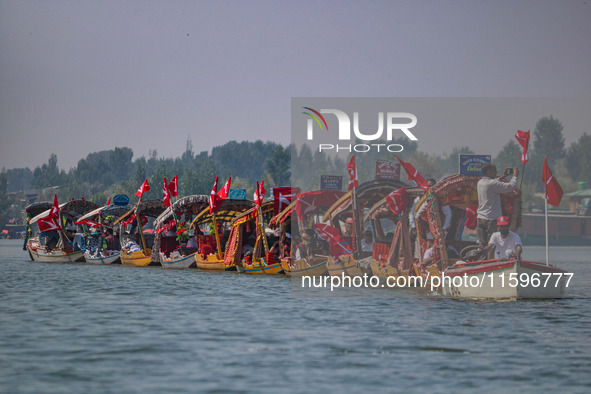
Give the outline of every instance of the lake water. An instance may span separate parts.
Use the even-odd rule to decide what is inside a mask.
[[[157,393],[216,392],[456,392],[481,390],[487,392],[589,392],[591,380],[591,247],[551,248],[552,262],[574,274],[565,299],[506,302],[457,301],[417,290],[367,290],[363,297],[322,297],[304,298],[291,296],[291,281],[283,277],[201,272],[194,270],[165,270],[157,267],[97,266],[82,264],[31,263],[18,240],[0,240],[0,392],[62,393],[67,392],[150,392]],[[544,247],[527,247],[524,258],[544,261]]]

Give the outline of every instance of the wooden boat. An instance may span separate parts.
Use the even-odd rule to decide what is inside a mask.
[[[38,236],[34,238],[29,239],[27,243],[27,249],[32,260],[38,262],[45,262],[68,263],[75,262],[83,260],[83,251],[79,249],[75,250],[73,246],[68,245],[68,241],[63,231],[54,231],[54,237],[59,238],[56,247],[48,248],[41,244]],[[91,210],[96,209],[99,205],[91,201],[82,200],[73,200],[59,205],[59,222],[62,227],[67,223],[73,223],[80,217]],[[49,209],[44,212],[40,213],[29,221],[30,226],[37,225],[38,220],[49,215]]]
[[[163,231],[156,233],[154,251],[159,253],[161,265],[166,268],[184,268],[195,267],[206,270],[235,270],[235,265],[224,265],[223,250],[218,256],[215,236],[199,234],[199,226],[211,223],[214,219],[209,213],[209,196],[203,195],[194,195],[180,199],[162,213],[155,221],[155,225],[158,230],[173,220],[185,222],[195,235],[198,246],[198,249],[188,249],[180,244],[175,237],[166,237]],[[216,223],[222,223],[230,221],[245,209],[253,207],[252,201],[227,199],[222,202],[219,209],[215,214]],[[211,247],[206,249],[205,245]]]
[[[281,260],[282,268],[285,274],[290,277],[313,276],[320,276],[327,273],[326,263],[329,258],[329,252],[328,243],[322,240],[313,224],[321,221],[321,218],[325,211],[344,195],[343,191],[321,190],[299,193],[285,209],[273,217],[270,222],[270,228],[279,229],[279,237],[282,241],[292,243],[289,252],[283,253]],[[297,253],[301,233],[305,233],[307,238],[309,237],[307,248],[310,253]],[[289,232],[291,239],[286,239]]]
[[[198,269],[212,271],[237,271],[236,264],[225,264],[225,251],[227,242],[222,245],[220,238],[219,227],[231,224],[233,220],[247,210],[252,209],[254,202],[249,200],[224,199],[219,208],[213,215],[209,212],[209,208],[205,208],[192,222],[191,227],[195,229],[199,226],[208,225],[214,229],[214,234],[199,236],[198,243],[200,246],[200,250],[195,256],[196,265]],[[205,245],[209,245],[206,249]],[[223,240],[228,241],[228,239]]]
[[[163,268],[174,268],[178,269],[195,267],[195,255],[198,249],[189,249],[177,239],[176,231],[179,223],[187,223],[191,221],[196,214],[200,212],[203,208],[208,206],[208,200],[209,196],[203,195],[193,195],[181,198],[168,207],[158,216],[154,222],[154,226],[156,230],[154,241],[153,253]],[[168,227],[172,230],[173,235],[167,235]]]
[[[227,245],[224,259],[224,263],[228,265],[234,264],[239,272],[255,275],[264,274],[278,274],[283,273],[281,262],[274,261],[270,261],[265,254],[268,249],[263,223],[266,216],[269,220],[273,213],[273,201],[268,201],[260,207],[256,206],[242,213],[236,217],[232,223],[232,227]],[[252,234],[255,238],[255,244],[251,256],[242,254],[245,235]]]
[[[144,232],[142,221],[144,216],[149,226],[167,207],[162,200],[147,200],[141,201],[131,210],[117,220],[114,225],[120,223],[123,225],[120,237],[122,248],[133,238],[136,229],[141,241],[141,251],[131,252],[122,250],[121,255],[121,263],[124,265],[145,266],[152,265],[160,265],[159,258],[153,258],[152,247],[154,243],[154,234]],[[140,220],[134,219],[134,214],[136,218],[140,218]]]
[[[392,191],[407,185],[401,181],[377,179],[362,184],[344,195],[332,205],[323,217],[323,221],[328,221],[340,231],[343,239],[350,239],[349,252],[344,252],[333,246],[330,253],[332,257],[327,263],[328,274],[332,276],[349,276],[353,277],[367,275],[372,276],[371,263],[372,252],[363,252],[361,244],[362,231],[366,226],[362,212],[386,197]],[[353,224],[352,234],[346,234],[346,218],[352,218]],[[376,230],[373,226],[372,232],[375,239]]]
[[[440,281],[442,294],[453,297],[463,298],[512,300],[526,298],[561,298],[565,296],[566,288],[572,275],[563,270],[551,265],[533,261],[509,259],[510,260],[493,260],[469,262],[458,262],[444,271],[444,275]]]
[[[82,226],[85,230],[85,235],[84,260],[90,264],[114,264],[122,262],[120,258],[121,253],[120,249],[116,250],[108,250],[103,247],[102,240],[99,242],[94,241],[91,228],[82,224]],[[91,220],[102,225],[96,230],[100,233],[102,228],[112,228],[111,224],[134,207],[126,203],[122,205],[113,204],[109,204],[94,210],[80,217],[78,221]]]
[[[415,263],[419,261],[414,259],[408,220],[412,205],[408,203],[400,215],[392,213],[388,203],[387,198],[383,198],[371,207],[365,216],[364,221],[372,223],[375,238],[373,244],[370,262],[371,275],[379,278],[380,284],[386,284],[388,280],[392,281],[401,276],[407,278],[411,275],[422,275]],[[409,202],[426,194],[423,190],[417,187],[405,188]],[[396,229],[389,238],[384,229],[391,229]],[[413,287],[413,283],[406,281],[396,281],[397,285],[402,283]],[[399,288],[408,286],[395,286]]]
[[[469,259],[471,252],[478,247],[475,242],[460,240],[464,231],[464,213],[468,206],[477,206],[476,184],[481,177],[456,174],[445,178],[432,187],[430,195],[425,201],[429,231],[433,234],[434,260],[431,272],[432,284],[438,284],[443,295],[461,298],[483,298],[506,299],[533,298],[559,298],[564,296],[566,285],[572,274],[553,266],[538,262],[512,259],[485,260],[487,256],[477,256]],[[501,194],[503,215],[509,217],[511,230],[515,232],[521,223],[521,197],[518,191]],[[452,219],[449,233],[445,236],[442,230],[440,213],[438,207],[444,203],[452,206]],[[450,256],[450,246],[459,251],[459,256]],[[432,278],[437,275],[438,279]],[[421,248],[425,247],[423,242]]]
[[[27,221],[25,238],[23,246],[23,250],[27,251],[31,261],[34,260],[29,248],[27,244],[32,243],[31,247],[37,248],[39,246],[39,242],[34,233],[32,228],[30,224],[31,219],[44,212],[48,210],[52,207],[53,203],[49,201],[39,202],[28,205],[25,209],[26,221]]]

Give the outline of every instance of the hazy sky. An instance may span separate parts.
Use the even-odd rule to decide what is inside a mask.
[[[91,152],[126,146],[132,148],[136,157],[147,155],[150,149],[156,149],[160,158],[181,156],[189,133],[196,153],[233,140],[267,140],[286,144],[290,142],[290,97],[591,97],[591,5],[586,1],[206,1],[24,1],[0,0],[0,168],[34,167],[46,162],[52,152],[57,154],[59,167],[67,170]],[[459,139],[468,146],[486,141],[495,155],[508,138],[458,129],[456,133],[420,149],[440,153],[449,152]],[[575,129],[564,122],[567,144],[577,139],[585,130]]]

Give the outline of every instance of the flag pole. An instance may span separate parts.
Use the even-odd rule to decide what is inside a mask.
[[[547,159],[545,156],[544,163],[544,178],[543,176],[544,184],[544,189],[545,211],[545,247],[546,265],[549,266],[549,251],[548,228],[548,204],[547,183],[548,183],[546,170],[547,168]]]
[[[212,215],[212,221],[214,228],[214,232],[216,241],[217,251],[218,249],[217,256],[220,261],[221,260],[223,256],[222,255],[221,244],[220,237],[215,216],[215,211]]]
[[[525,168],[526,162],[524,162],[522,166],[522,178],[521,178],[519,190],[520,189],[521,191],[522,187],[524,178]]]

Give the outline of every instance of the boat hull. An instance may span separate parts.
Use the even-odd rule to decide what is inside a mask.
[[[143,266],[141,267],[147,266],[151,264],[152,253],[151,249],[146,249],[148,250],[129,253],[125,252],[121,252],[121,263],[124,265]]]
[[[281,262],[282,268],[287,277],[291,277],[314,276],[322,276],[326,274],[327,270],[326,261],[327,257],[322,258],[313,258],[311,262],[306,259],[302,259],[291,262],[291,259],[282,259]]]
[[[171,255],[170,257],[166,257],[165,253],[160,253],[160,262],[163,268],[180,269],[190,268],[195,266],[195,253],[190,254],[186,256],[181,256]]]
[[[60,249],[54,249],[50,251],[46,251],[45,249],[28,247],[29,253],[33,261],[38,262],[61,263],[72,263],[76,262],[83,261],[84,256],[82,251],[72,252],[66,252]]]
[[[270,264],[270,265],[266,263],[265,259],[261,258],[262,259],[255,259],[252,263],[248,263],[242,260],[241,264],[236,267],[239,272],[254,275],[260,275],[265,274],[269,275],[278,274],[284,273],[282,268],[281,263]]]
[[[343,255],[336,259],[332,257],[329,258],[326,264],[328,273],[330,276],[347,277],[362,277],[365,275],[371,276],[371,270],[368,258],[358,261],[351,255]]]
[[[468,263],[457,266],[453,266],[444,271],[443,275],[450,278],[442,280],[441,291],[443,295],[461,298],[488,299],[501,299],[560,298],[565,297],[566,287],[569,277],[567,272],[556,267],[537,262],[508,260],[494,260],[480,263]]]
[[[370,265],[372,273],[372,275],[378,278],[381,285],[385,285],[390,279],[387,278],[398,278],[399,274],[398,270],[392,266],[388,264],[384,265],[380,264],[380,262],[372,258]]]
[[[237,267],[233,264],[229,265],[224,263],[224,259],[219,259],[216,254],[211,254],[204,258],[202,254],[195,254],[196,267],[201,270],[214,271],[235,271]]]
[[[120,257],[121,253],[119,252],[108,256],[92,256],[88,253],[84,253],[84,259],[87,263],[92,264],[96,264],[103,265],[120,263]]]

